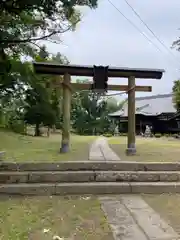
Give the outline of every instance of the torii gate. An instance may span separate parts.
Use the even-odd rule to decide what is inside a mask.
[[[93,66],[63,65],[54,63],[44,62],[35,62],[33,63],[36,74],[64,75],[63,82],[59,82],[59,84],[63,89],[63,120],[62,137],[60,153],[64,153],[69,152],[70,134],[70,122],[71,100],[71,87],[75,90],[89,90],[93,89],[99,91],[104,91],[108,90],[115,91],[127,91],[128,95],[128,137],[126,153],[129,155],[133,155],[136,153],[135,138],[135,91],[146,92],[152,92],[152,86],[135,86],[135,78],[150,79],[161,79],[163,74],[164,70],[160,69],[141,69],[121,68],[111,67]],[[93,77],[93,84],[85,83],[81,84],[77,83],[71,83],[71,76],[82,76]],[[108,77],[123,78],[128,78],[128,85],[107,85]]]

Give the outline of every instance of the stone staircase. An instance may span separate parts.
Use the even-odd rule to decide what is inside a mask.
[[[180,163],[149,163],[127,162],[119,161],[86,161],[85,162],[79,161],[52,163],[16,163],[0,162],[0,194],[34,195],[54,195],[77,194],[112,194],[129,193],[127,194],[136,193],[180,193]]]

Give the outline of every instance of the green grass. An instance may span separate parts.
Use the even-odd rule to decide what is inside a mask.
[[[125,152],[127,147],[127,137],[113,137],[109,139],[109,143],[112,149],[119,155],[121,159],[125,161],[127,160],[132,161],[159,162],[163,162],[180,161],[180,141],[178,140],[174,140],[166,138],[155,139],[149,138],[137,138],[136,141],[137,154],[134,156],[126,156]]]
[[[70,240],[113,240],[111,232],[104,215],[100,207],[100,205],[97,199],[92,197],[60,197],[55,196],[51,197],[37,197],[0,199],[0,239],[5,240],[53,240],[53,236],[58,236],[63,239]]]
[[[162,218],[166,220],[167,223],[172,226],[177,233],[180,234],[180,194],[163,194],[159,195],[143,195],[144,200],[156,211],[159,213]]]
[[[10,161],[15,161],[19,162],[26,161],[53,161],[84,160],[88,160],[89,146],[95,138],[94,136],[83,136],[71,135],[71,149],[69,153],[63,154],[59,153],[61,138],[61,134],[51,134],[50,138],[43,136],[45,137],[40,137],[26,136],[20,135],[13,133],[7,131],[5,132],[0,131],[0,151],[5,151],[5,160]]]

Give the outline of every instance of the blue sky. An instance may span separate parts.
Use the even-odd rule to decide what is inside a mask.
[[[81,23],[79,23],[75,32],[68,32],[63,37],[63,44],[46,44],[50,52],[54,53],[59,52],[66,55],[72,64],[78,64],[91,65],[95,64],[100,65],[106,65],[120,67],[145,68],[159,68],[165,69],[166,72],[161,80],[136,80],[137,84],[146,85],[152,85],[153,90],[152,93],[136,93],[136,96],[140,96],[171,92],[173,81],[180,77],[180,68],[178,64],[178,60],[180,63],[180,53],[175,50],[169,50],[176,56],[174,57],[170,54],[163,47],[145,27],[135,15],[125,2],[124,0],[111,0],[116,7],[120,9],[122,13],[141,29],[161,50],[161,52],[155,47],[147,41],[147,39],[143,36],[125,19],[121,15],[107,0],[100,0],[98,8],[94,10],[83,8],[82,11],[84,16]],[[168,1],[162,0],[128,0],[129,2],[140,15],[142,18],[169,49],[171,46],[173,41],[177,39],[180,34],[180,6],[180,0],[174,0]],[[114,84],[127,84],[127,79],[109,79],[109,83]]]

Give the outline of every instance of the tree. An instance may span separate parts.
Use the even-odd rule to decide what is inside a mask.
[[[42,124],[46,126],[51,126],[55,123],[56,117],[55,108],[54,110],[51,101],[52,91],[50,90],[49,92],[48,84],[50,80],[49,81],[49,76],[45,76],[41,75],[38,76],[35,74],[31,76],[31,77],[28,88],[25,93],[26,95],[25,102],[26,102],[24,119],[26,123],[33,124],[35,124],[36,128],[35,129],[35,136],[40,136],[40,125]],[[47,61],[49,56],[48,52],[46,50],[45,46],[43,46],[43,49],[40,49],[39,53],[36,57],[37,62],[38,61]]]
[[[61,92],[50,84],[58,80],[53,76],[37,76],[33,71],[31,63],[25,60],[26,57],[31,57],[31,59],[38,61],[54,61],[67,64],[69,63],[67,59],[59,53],[55,56],[50,57],[45,47],[40,44],[42,40],[57,42],[57,43],[61,42],[61,34],[70,30],[75,30],[76,25],[81,19],[81,14],[77,7],[78,6],[88,6],[94,9],[97,5],[97,0],[44,0],[29,0],[25,1],[21,0],[8,0],[0,2],[0,86],[1,110],[6,107],[4,105],[9,104],[15,99],[22,99],[22,107],[26,122],[37,124],[36,135],[39,134],[38,126],[44,116],[43,124],[50,125],[54,123],[54,119],[59,119],[61,114],[60,104],[61,98]]]
[[[29,124],[35,125],[35,136],[39,136],[41,135],[40,130],[40,125],[42,124],[49,127],[53,125],[55,122],[55,113],[52,109],[50,105],[51,104],[43,103],[45,102],[40,102],[34,105],[28,105],[30,106],[26,108],[26,112],[24,118],[25,122]],[[32,104],[31,102],[30,104]]]
[[[80,13],[76,7],[77,5],[84,6],[88,6],[92,8],[97,7],[97,0],[60,0],[26,0],[28,1],[20,0],[8,0],[4,1],[1,1],[0,6],[1,14],[0,23],[0,43],[1,49],[8,49],[12,51],[18,52],[19,49],[30,52],[31,46],[29,43],[36,44],[40,40],[45,40],[52,39],[52,36],[58,35],[70,30],[73,30],[76,25],[80,20]]]
[[[173,42],[172,47],[172,48],[176,48],[177,51],[180,51],[180,36],[178,39]]]
[[[80,91],[75,93],[72,99],[72,111],[71,115],[72,119],[73,127],[79,134],[101,134],[107,132],[113,131],[113,121],[109,118],[108,114],[114,111],[115,110],[119,110],[119,107],[117,103],[116,99],[110,98],[112,99],[107,99],[103,97],[97,93],[92,91]],[[89,80],[80,80],[75,81],[81,83],[81,81],[85,83],[89,82]]]
[[[107,103],[108,112],[111,113],[115,112],[119,110],[123,107],[124,101],[120,102],[118,102],[116,98],[112,97],[106,99]]]
[[[44,40],[56,42],[61,42],[61,34],[67,31],[75,29],[76,25],[81,19],[81,15],[79,10],[77,10],[77,5],[82,6],[88,6],[94,9],[97,5],[97,0],[79,0],[81,1],[73,0],[25,0],[4,0],[0,2],[0,88],[1,93],[2,87],[3,85],[3,91],[7,89],[12,92],[17,84],[16,82],[17,78],[14,77],[14,71],[18,73],[19,69],[23,70],[24,66],[22,59],[28,56],[34,58],[39,50],[39,49],[44,50],[39,41]],[[17,65],[21,66],[16,69]]]
[[[54,126],[54,130],[56,124],[59,127],[61,127],[62,118],[61,105],[62,98],[61,89],[59,89],[59,85],[57,85],[57,81],[61,81],[60,77],[48,75],[40,75],[32,74],[25,94],[26,96],[25,103],[26,101],[25,112],[25,121],[30,124],[36,124],[36,129],[35,136],[39,136],[40,132],[39,128],[40,124],[50,127]],[[59,53],[51,57],[47,51],[45,46],[42,46],[35,58],[36,61],[54,61],[60,63],[66,63],[69,61],[64,56]]]
[[[40,125],[42,124],[49,127],[53,125],[55,123],[56,119],[56,114],[51,104],[49,95],[47,90],[44,85],[40,82],[36,82],[32,88],[27,90],[26,93],[26,97],[25,101],[26,101],[25,111],[24,118],[25,122],[31,124],[35,124],[36,128],[35,129],[35,136],[40,136]]]
[[[174,80],[174,85],[172,91],[173,89],[173,100],[176,110],[179,111],[180,109],[180,80],[176,80],[175,82]]]

